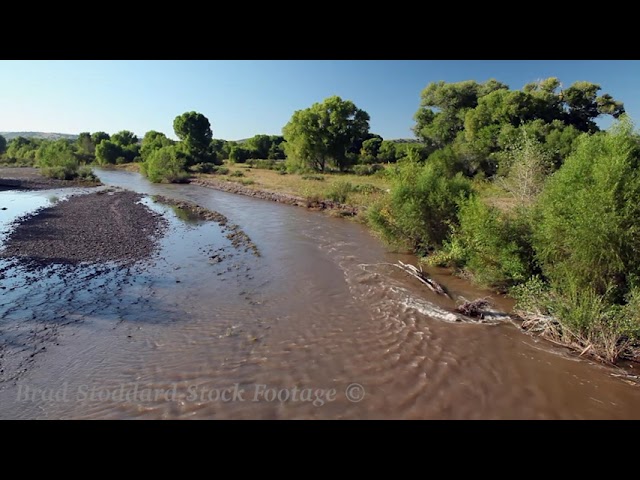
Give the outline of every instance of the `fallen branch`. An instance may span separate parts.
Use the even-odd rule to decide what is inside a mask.
[[[410,275],[416,278],[424,284],[434,292],[441,295],[451,298],[441,285],[434,280],[426,276],[422,268],[418,269],[418,268],[412,265],[403,263],[403,262],[398,260],[398,264],[392,264],[401,269]]]
[[[485,298],[481,298],[472,301],[468,301],[456,307],[455,311],[464,315],[471,317],[475,317],[484,318],[484,309],[490,305],[489,301]]]

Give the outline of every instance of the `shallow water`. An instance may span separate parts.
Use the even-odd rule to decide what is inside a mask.
[[[430,293],[421,284],[389,264],[396,261],[415,262],[412,256],[392,254],[360,224],[297,208],[199,187],[182,185],[152,185],[135,173],[98,171],[103,182],[142,192],[189,200],[218,211],[243,228],[259,248],[261,256],[234,249],[216,223],[180,219],[171,208],[148,202],[154,209],[165,212],[172,225],[150,265],[127,269],[85,267],[73,272],[5,273],[0,308],[5,373],[0,372],[0,418],[401,418],[640,418],[640,389],[612,375],[619,373],[527,336],[507,321],[490,324],[451,323],[450,312],[454,302]],[[441,270],[432,270],[433,276],[448,287],[454,297],[473,298],[488,295]],[[495,305],[508,311],[509,301],[493,296]],[[220,263],[211,258],[215,255],[226,256]]]

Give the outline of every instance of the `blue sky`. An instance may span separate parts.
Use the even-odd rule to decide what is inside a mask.
[[[38,131],[68,133],[103,131],[113,133],[126,128],[141,136],[150,129],[161,131],[173,137],[172,121],[176,116],[186,111],[196,110],[207,116],[212,124],[214,137],[232,140],[249,137],[259,133],[278,134],[294,112],[334,94],[350,100],[370,114],[372,131],[390,139],[411,137],[412,118],[419,105],[420,92],[429,82],[443,80],[451,82],[472,79],[479,81],[495,78],[506,83],[512,88],[521,88],[525,83],[555,75],[567,86],[580,79],[598,83],[615,98],[624,102],[627,111],[634,120],[640,119],[640,61],[513,61],[509,60],[437,61],[330,61],[268,61],[144,61],[0,61],[0,131]]]

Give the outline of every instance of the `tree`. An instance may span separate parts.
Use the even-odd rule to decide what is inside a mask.
[[[124,148],[128,146],[136,144],[138,140],[137,136],[132,132],[127,130],[123,130],[116,133],[111,137],[111,141],[116,144]]]
[[[5,153],[5,152],[7,148],[7,142],[4,136],[0,135],[0,155]]]
[[[231,147],[228,158],[230,162],[237,163],[245,163],[251,156],[251,151],[243,146],[235,145]]]
[[[270,135],[263,135],[259,134],[247,140],[246,144],[246,148],[251,151],[251,158],[258,159],[265,159],[268,157],[272,142]]]
[[[596,96],[601,86],[587,82],[577,82],[563,91],[559,79],[552,77],[525,85],[522,90],[511,90],[505,85],[494,80],[479,84],[473,81],[454,83],[437,82],[429,84],[422,93],[421,105],[416,115],[415,133],[427,146],[441,149],[451,145],[468,172],[482,172],[488,176],[494,175],[498,167],[496,153],[520,134],[516,131],[521,128],[535,133],[536,138],[547,146],[557,168],[561,165],[564,157],[570,153],[575,139],[580,132],[594,133],[599,130],[594,120],[603,113],[617,118],[625,111],[622,103],[616,101],[608,94]]]
[[[143,138],[141,143],[140,152],[141,157],[143,161],[147,160],[152,152],[166,146],[172,146],[175,142],[167,137],[164,133],[159,132],[152,130],[146,133]]]
[[[173,125],[175,134],[184,144],[190,156],[187,160],[188,165],[200,163],[205,163],[211,160],[212,154],[210,147],[212,136],[212,132],[210,122],[203,114],[192,111],[178,116],[174,119]]]
[[[123,156],[123,150],[121,146],[117,144],[110,140],[102,140],[96,147],[96,161],[101,165],[112,165],[117,163],[117,159]]]
[[[395,163],[397,159],[396,146],[394,142],[386,140],[383,140],[380,146],[378,153],[378,160],[382,162],[389,163]]]
[[[361,161],[364,163],[374,163],[377,161],[380,149],[383,142],[383,138],[379,136],[375,136],[363,142],[362,147],[360,151]]]
[[[348,154],[351,147],[358,142],[363,142],[369,131],[369,116],[367,112],[356,107],[353,102],[343,100],[337,96],[327,98],[321,103],[315,103],[308,109],[295,111],[289,123],[283,128],[283,135],[286,142],[285,150],[291,168],[309,168],[314,170],[323,171],[329,165],[342,170],[348,167],[350,159]]]
[[[76,143],[77,147],[80,154],[90,156],[94,155],[95,151],[95,145],[92,140],[91,134],[88,132],[83,132],[79,134]]]
[[[96,146],[105,140],[110,140],[110,135],[105,132],[99,131],[98,132],[94,132],[91,136],[92,143]]]

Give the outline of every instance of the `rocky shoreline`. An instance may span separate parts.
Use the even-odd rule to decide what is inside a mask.
[[[84,262],[114,262],[126,265],[150,257],[155,250],[157,238],[167,225],[166,219],[139,202],[143,195],[128,191],[103,190],[95,193],[74,196],[51,207],[45,208],[25,217],[17,219],[15,228],[8,237],[0,254],[1,258],[17,258],[19,262],[34,266],[57,264],[75,265]]]

